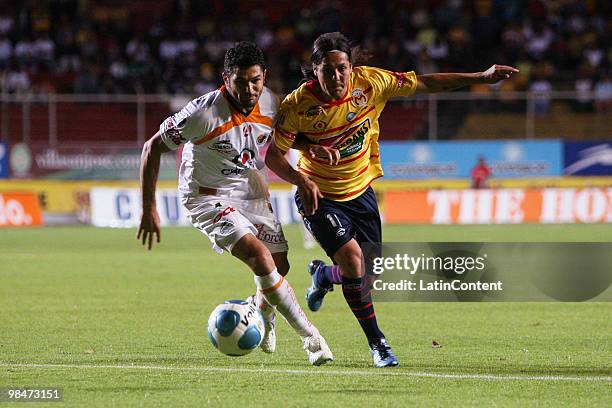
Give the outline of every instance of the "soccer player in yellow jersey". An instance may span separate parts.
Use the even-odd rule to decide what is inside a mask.
[[[296,203],[307,226],[333,261],[335,266],[327,266],[321,261],[314,261],[308,266],[312,277],[312,285],[307,292],[308,307],[315,312],[320,308],[325,294],[333,289],[333,284],[341,284],[344,297],[367,337],[375,367],[397,366],[398,362],[377,323],[368,287],[363,280],[365,266],[362,245],[369,243],[375,247],[381,243],[381,221],[375,196],[370,184],[383,174],[379,154],[379,128],[378,119],[387,101],[392,97],[409,96],[416,92],[439,92],[479,83],[495,83],[519,71],[510,66],[496,65],[481,73],[446,73],[417,75],[413,72],[394,72],[372,67],[352,65],[353,51],[348,40],[340,32],[322,34],[315,40],[311,57],[313,78],[288,95],[281,105],[275,128],[275,140],[267,153],[266,164],[283,179],[297,186]],[[304,138],[312,145],[306,154],[302,153],[296,170],[291,167],[285,158],[286,151],[293,147],[297,137]]]

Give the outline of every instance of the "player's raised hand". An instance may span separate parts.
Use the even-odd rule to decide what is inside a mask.
[[[499,65],[495,64],[485,71],[480,74],[482,78],[484,83],[493,84],[503,80],[511,78],[512,75],[519,72],[519,70],[513,67],[504,65]]]
[[[311,158],[324,160],[330,165],[337,165],[340,159],[340,154],[339,150],[333,147],[318,145],[314,144],[310,144],[308,148],[308,152]]]
[[[142,242],[142,245],[146,245],[149,251],[153,245],[153,240],[154,234],[156,237],[156,242],[159,243],[160,241],[160,221],[158,213],[155,209],[152,209],[148,211],[143,211],[141,221],[136,238]]]
[[[324,198],[318,187],[314,182],[304,175],[300,175],[299,181],[297,185],[298,192],[302,201],[305,213],[306,216],[312,215],[315,213],[318,207],[318,198]]]

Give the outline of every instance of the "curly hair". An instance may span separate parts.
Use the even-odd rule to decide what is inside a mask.
[[[227,74],[231,74],[235,68],[246,69],[258,64],[263,70],[266,68],[263,51],[254,43],[246,41],[235,43],[235,46],[226,51],[224,61],[224,72]]]

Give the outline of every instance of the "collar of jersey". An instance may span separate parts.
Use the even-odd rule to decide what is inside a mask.
[[[219,89],[226,100],[227,101],[231,111],[244,117],[247,118],[253,115],[254,113],[259,111],[259,98],[256,104],[253,108],[249,113],[248,115],[246,114],[236,106],[235,105],[233,101],[228,95],[225,85],[222,85]]]

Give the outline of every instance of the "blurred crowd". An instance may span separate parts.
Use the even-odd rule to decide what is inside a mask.
[[[3,92],[64,93],[176,93],[202,94],[219,86],[224,50],[238,40],[252,39],[265,50],[269,69],[268,85],[277,92],[286,93],[297,86],[301,78],[301,66],[308,63],[312,42],[322,32],[341,31],[365,50],[369,58],[366,63],[394,70],[415,70],[419,73],[481,70],[494,63],[515,65],[522,73],[501,86],[507,90],[532,90],[544,93],[553,90],[575,90],[585,95],[593,90],[598,96],[596,108],[607,109],[612,100],[611,64],[612,2],[604,0],[440,0],[436,1],[332,0],[317,1],[161,0],[155,1],[32,0],[0,4],[0,83]]]

